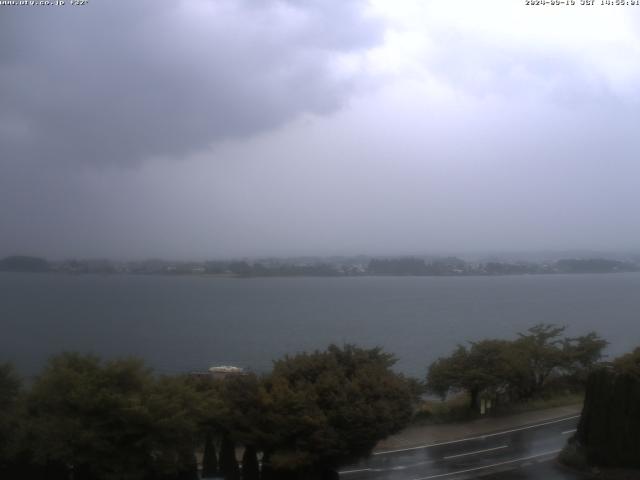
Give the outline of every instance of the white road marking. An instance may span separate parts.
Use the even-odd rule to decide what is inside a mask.
[[[500,466],[529,460],[554,454],[558,453],[562,450],[553,450],[530,456],[511,460],[498,463],[490,465],[481,466],[458,471],[440,474],[417,478],[412,480],[428,480],[432,479],[445,477],[454,475],[491,468]]]
[[[576,429],[573,429],[569,430],[561,432],[561,435],[565,435],[573,433],[577,431]]]
[[[481,450],[474,451],[466,453],[459,454],[448,456],[442,457],[446,460],[447,459],[459,458],[460,457],[484,453],[501,449],[509,447],[506,445],[502,445],[504,446],[500,446],[492,448]]]
[[[495,433],[482,435],[449,441],[423,445],[401,449],[387,450],[389,451],[373,452],[373,456],[417,450],[430,448],[438,446],[454,444],[464,442],[466,441],[481,440],[491,437],[508,434],[519,431],[531,429],[575,419],[580,417],[580,415],[575,415],[538,424],[516,428]]]
[[[402,470],[410,468],[415,468],[413,467],[429,464],[434,463],[433,459],[428,461],[424,461],[410,464],[393,467],[387,470]],[[379,471],[384,471],[384,469],[380,469]]]
[[[339,475],[356,473],[373,471],[369,468],[365,468],[363,469],[358,469],[342,471],[338,471],[338,473]]]
[[[415,463],[387,468],[368,468],[339,471],[338,472],[340,475],[345,474],[357,473],[366,472],[376,472],[395,471],[404,470],[409,468],[413,468],[419,466],[434,463],[434,460],[429,460],[427,461],[417,462]]]

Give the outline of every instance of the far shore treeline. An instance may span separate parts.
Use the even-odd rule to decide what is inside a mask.
[[[75,259],[59,261],[50,261],[39,257],[16,255],[0,259],[0,271],[17,272],[50,272],[80,274],[113,274],[118,273],[135,274],[205,275],[248,277],[312,276],[323,277],[356,276],[459,276],[490,275],[547,274],[611,273],[640,271],[640,257],[632,256],[623,260],[606,258],[565,258],[544,262],[530,262],[498,260],[471,262],[455,257],[408,257],[374,258],[364,256],[319,258],[307,257],[292,259],[269,258],[256,260],[221,260],[196,262],[182,261],[152,260],[120,262],[108,260]]]
[[[380,348],[365,349],[353,345],[329,346],[326,350],[287,356],[275,361],[271,372],[260,376],[249,373],[218,378],[200,374],[157,376],[138,359],[102,360],[95,356],[69,352],[52,357],[32,383],[23,383],[10,364],[0,364],[0,478],[75,480],[175,480],[204,478],[222,477],[228,480],[311,479],[336,478],[336,468],[369,453],[378,441],[406,427],[421,411],[426,393],[443,397],[466,395],[469,412],[477,412],[479,400],[491,400],[493,405],[506,406],[568,392],[582,392],[589,373],[600,366],[606,342],[595,333],[573,338],[564,336],[564,327],[539,323],[511,340],[487,339],[462,345],[430,366],[424,380],[408,378],[392,370],[396,358]]]

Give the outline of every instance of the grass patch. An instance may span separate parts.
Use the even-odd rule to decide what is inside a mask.
[[[586,479],[593,480],[636,480],[640,479],[640,470],[636,469],[620,468],[600,467],[589,465],[585,451],[578,446],[576,442],[570,440],[560,453],[557,459],[561,465],[575,471],[582,473]]]
[[[420,425],[451,423],[469,421],[482,417],[478,411],[469,409],[469,396],[465,394],[459,394],[448,398],[444,401],[428,399],[423,401],[414,416],[413,423]],[[532,411],[558,407],[583,404],[584,394],[570,394],[560,394],[521,402],[499,405],[490,411],[487,415],[494,416],[510,415]]]
[[[533,399],[524,402],[520,402],[499,406],[494,413],[499,414],[514,414],[559,407],[575,405],[581,405],[584,401],[584,393],[567,393]]]
[[[479,413],[473,411],[469,409],[469,396],[465,394],[461,394],[450,397],[443,401],[437,400],[425,400],[420,406],[414,417],[414,423],[422,425],[429,424],[435,424],[468,421],[479,417]]]
[[[581,471],[587,471],[589,468],[585,453],[579,448],[575,442],[568,442],[557,457],[559,461],[566,466]]]

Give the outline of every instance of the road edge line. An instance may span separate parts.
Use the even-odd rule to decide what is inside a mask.
[[[478,440],[496,436],[503,435],[519,431],[536,428],[578,418],[582,415],[572,415],[574,416],[565,417],[552,420],[537,424],[520,427],[494,433],[484,434],[466,438],[417,446],[378,452],[374,452],[370,455],[375,456],[409,451],[432,448],[438,446],[448,445],[468,441]]]

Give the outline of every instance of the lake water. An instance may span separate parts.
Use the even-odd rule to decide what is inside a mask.
[[[363,346],[381,346],[398,356],[397,370],[422,377],[431,361],[450,352],[457,343],[485,338],[511,338],[539,321],[569,325],[568,334],[576,335],[595,330],[612,343],[607,352],[614,356],[640,345],[640,274],[558,275],[483,277],[367,277],[338,278],[258,278],[246,279],[182,276],[77,275],[0,273],[0,361],[12,360],[25,375],[35,374],[49,355],[66,350],[92,352],[107,357],[135,355],[143,358],[158,371],[168,373],[203,369],[216,364],[232,364],[260,371],[268,370],[273,359],[289,353],[326,347],[330,343],[356,343]]]

